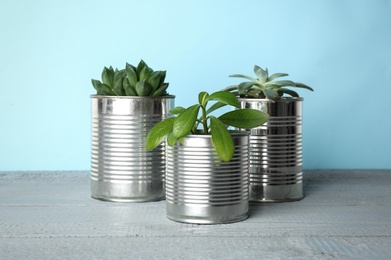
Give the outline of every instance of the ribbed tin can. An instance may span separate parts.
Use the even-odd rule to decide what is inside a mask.
[[[218,156],[212,145],[211,136],[205,135],[189,135],[172,147],[167,147],[166,195],[166,201],[167,217],[172,220],[179,222],[201,224],[218,224],[234,222],[243,220],[247,218],[249,206],[248,197],[248,132],[236,132],[232,134],[235,145],[235,152],[231,162],[223,162]]]
[[[250,130],[249,171],[249,191],[250,201],[257,202],[278,202],[299,200],[303,198],[303,181],[302,162],[302,106],[303,98],[282,98],[275,102],[265,99],[250,99],[240,98],[241,108],[253,108],[268,113],[270,117],[267,123],[259,127]]]
[[[145,144],[147,134],[154,125],[169,116],[169,112],[174,106],[174,96],[153,97],[101,96],[91,96],[92,104],[92,143],[91,166],[91,196],[96,199],[120,202],[137,202],[154,201],[164,199],[165,157],[165,145],[163,144],[151,151],[146,151]]]

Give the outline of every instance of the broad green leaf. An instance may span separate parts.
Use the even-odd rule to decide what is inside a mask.
[[[277,91],[272,89],[264,89],[263,92],[267,98],[273,101],[276,101],[279,97],[279,95]]]
[[[268,77],[268,71],[266,67],[266,70],[264,70],[258,66],[256,64],[254,67],[254,72],[256,75],[258,79],[261,83],[265,83]]]
[[[172,146],[176,145],[175,144],[178,140],[179,139],[175,137],[172,131],[167,137],[167,144],[172,147]]]
[[[167,135],[168,135],[172,132],[175,119],[176,118],[169,118],[167,119],[162,121],[152,127],[147,136],[146,141],[146,150],[151,150],[155,148],[163,142]]]
[[[160,77],[159,87],[160,86],[164,83],[164,82],[166,75],[166,71],[159,71]]]
[[[118,71],[118,69],[114,76],[113,85],[113,90],[115,94],[119,96],[123,96],[124,92],[123,87],[123,80],[125,76],[125,72],[124,70]]]
[[[102,82],[108,86],[112,86],[113,85],[114,71],[112,67],[110,65],[110,68],[104,67],[103,71],[102,72]]]
[[[288,76],[290,75],[286,73],[276,73],[272,74],[271,76],[269,76],[267,81],[272,81],[277,78],[279,77],[283,77]]]
[[[205,107],[208,100],[209,94],[206,92],[200,92],[198,96],[198,100],[200,105],[203,105],[201,106]]]
[[[295,82],[294,82],[290,80],[278,80],[280,81],[275,81],[264,83],[265,87],[274,87],[278,88],[284,86],[294,86],[296,85]]]
[[[138,82],[137,83],[135,89],[138,96],[148,96],[150,95],[152,91],[152,86],[151,88],[150,84],[143,80]]]
[[[207,109],[206,113],[207,115],[216,110],[227,105],[227,104],[221,102],[217,102],[215,103]]]
[[[161,86],[151,95],[155,97],[158,96],[162,96],[166,94],[166,89],[168,88],[169,84],[170,83],[165,83],[161,85]]]
[[[178,115],[182,113],[182,112],[186,110],[184,107],[178,106],[174,108],[169,111],[170,114]]]
[[[127,77],[129,81],[129,84],[134,88],[136,85],[138,81],[138,78],[136,73],[136,69],[133,65],[126,63],[125,72]]]
[[[243,82],[238,85],[238,90],[239,94],[245,94],[256,84],[253,82]]]
[[[247,79],[256,83],[259,83],[259,80],[256,79],[249,76],[244,75],[240,74],[235,74],[228,76],[231,77],[243,78]]]
[[[208,101],[211,100],[218,101],[225,104],[233,106],[239,108],[240,106],[240,104],[236,96],[233,94],[229,92],[225,91],[219,91],[209,95],[208,100]]]
[[[177,138],[183,137],[189,133],[195,124],[197,119],[198,113],[201,106],[198,104],[191,106],[181,113],[176,119],[174,123],[173,132],[174,136]]]
[[[231,160],[234,154],[235,148],[235,146],[230,133],[229,132],[226,127],[220,120],[213,116],[210,117],[211,134],[212,142],[215,149],[217,153],[221,158],[223,161],[227,162]]]
[[[280,94],[281,97],[284,94],[288,94],[292,96],[293,97],[299,97],[298,93],[292,90],[284,88],[280,88],[276,91]]]
[[[269,118],[269,116],[265,113],[261,111],[253,109],[246,108],[244,109],[234,110],[226,113],[220,116],[219,119],[221,122],[227,125],[239,128],[248,129],[252,128],[257,127],[265,123]]]
[[[102,83],[98,80],[92,79],[91,80],[93,86],[96,90],[98,95],[100,94],[97,92],[100,92],[101,86]]]
[[[307,89],[313,91],[314,91],[312,88],[302,83],[296,82],[295,83],[295,87]]]
[[[112,96],[114,96],[115,95],[112,90],[109,86],[105,84],[101,84],[101,95]]]
[[[125,77],[123,80],[123,88],[125,92],[125,95],[128,96],[137,96],[137,94],[135,90],[129,83],[128,78]]]
[[[140,80],[140,77],[139,77],[141,73],[141,72],[147,64],[141,59],[138,65],[137,64],[136,72],[138,76],[138,80]]]
[[[154,92],[158,89],[161,79],[161,75],[159,71],[154,71],[156,72],[153,72],[147,82],[151,85],[152,89],[152,92]]]
[[[151,76],[153,72],[153,70],[147,66],[145,66],[141,71],[139,75],[139,81],[148,81]]]

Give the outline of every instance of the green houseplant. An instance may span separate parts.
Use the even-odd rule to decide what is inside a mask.
[[[234,94],[222,91],[210,94],[201,91],[198,96],[198,103],[187,108],[177,107],[170,111],[175,117],[169,118],[155,125],[150,131],[147,137],[146,146],[147,150],[152,150],[165,140],[167,140],[167,145],[166,194],[167,217],[172,220],[182,222],[204,224],[226,223],[243,220],[248,217],[248,132],[242,131],[229,131],[226,126],[250,129],[261,125],[267,121],[268,115],[262,111],[251,109],[239,109],[240,104]],[[238,109],[223,114],[217,117],[212,115],[216,110],[227,105]],[[212,101],[216,102],[209,107],[208,104]]]
[[[166,71],[153,71],[142,59],[136,67],[127,62],[124,69],[119,70],[112,67],[104,67],[101,76],[101,80],[92,79],[92,84],[98,94],[91,96],[92,104],[92,145],[91,168],[91,197],[102,200],[126,202],[135,202],[159,200],[164,198],[165,154],[165,145],[163,144],[153,151],[145,151],[145,139],[152,126],[170,116],[168,112],[174,107],[174,96],[167,94],[167,88],[169,84],[165,82]]]
[[[230,86],[225,89],[238,97],[242,108],[251,108],[266,112],[270,117],[267,123],[259,127],[250,130],[250,152],[249,173],[250,183],[249,187],[250,201],[257,202],[277,202],[298,200],[303,198],[303,193],[302,150],[302,104],[303,100],[293,88],[300,88],[312,91],[314,90],[305,84],[288,80],[281,80],[281,77],[287,77],[288,73],[276,73],[269,75],[268,69],[263,69],[255,64],[254,69],[255,77],[238,74],[231,75],[230,77],[242,78],[247,80],[236,85]]]

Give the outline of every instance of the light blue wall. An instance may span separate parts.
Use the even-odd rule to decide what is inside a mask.
[[[67,0],[62,1],[34,0],[0,0],[0,123],[0,170],[88,170],[90,161],[90,94],[94,93],[89,79],[99,78],[103,66],[124,67],[125,62],[136,63],[142,58],[155,70],[166,70],[171,92],[177,96],[176,104],[186,106],[196,101],[195,94],[202,90],[215,91],[239,81],[227,76],[234,73],[251,74],[254,64],[269,68],[269,72],[288,72],[292,80],[303,82],[313,87],[315,92],[300,91],[304,99],[304,169],[344,168],[391,168],[391,0],[352,0],[262,1],[258,0],[216,1],[203,0],[181,1],[106,1]]]

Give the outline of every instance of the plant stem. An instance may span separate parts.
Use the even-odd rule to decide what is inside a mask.
[[[203,127],[203,131],[206,136],[208,133],[207,117],[206,108],[203,106],[201,106],[202,112],[202,117],[201,119]]]

